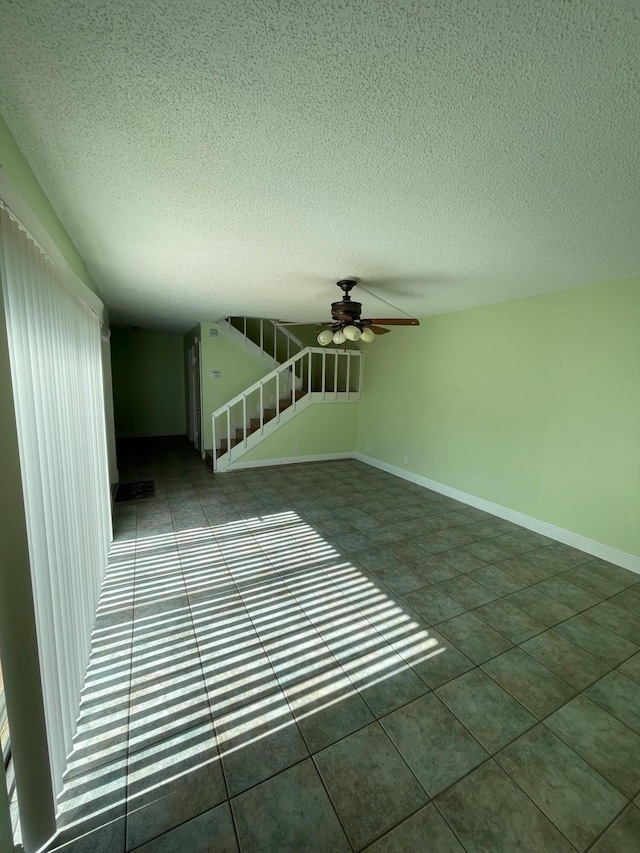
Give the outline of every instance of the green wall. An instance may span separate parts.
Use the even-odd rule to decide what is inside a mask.
[[[427,318],[419,328],[399,329],[375,341],[367,351],[364,374],[364,393],[359,408],[358,448],[359,452],[632,554],[640,554],[640,299],[640,277]]]
[[[19,148],[3,118],[0,115],[0,164],[14,188],[19,192],[46,230],[78,277],[97,294],[100,295],[80,255]]]
[[[111,346],[116,437],[135,437],[185,434],[186,429],[185,414],[185,385],[183,337],[179,335],[156,333],[116,328],[112,330]]]
[[[244,463],[312,455],[346,453],[355,454],[357,427],[358,403],[322,403],[310,405],[237,461]],[[293,444],[297,445],[297,450],[293,450]]]

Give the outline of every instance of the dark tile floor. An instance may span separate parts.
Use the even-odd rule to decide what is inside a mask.
[[[120,457],[123,480],[156,479],[156,498],[116,507],[114,545],[102,594],[76,740],[60,805],[61,849],[97,853],[187,853],[273,851],[472,852],[635,851],[640,849],[640,576],[357,462],[326,463],[212,476],[183,439],[129,443]]]

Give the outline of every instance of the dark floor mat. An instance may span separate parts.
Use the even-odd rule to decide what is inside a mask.
[[[142,481],[130,483],[120,483],[117,488],[115,500],[119,502],[155,497],[155,480]]]

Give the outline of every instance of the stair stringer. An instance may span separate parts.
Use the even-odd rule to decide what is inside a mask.
[[[361,394],[354,392],[345,392],[333,393],[314,392],[306,394],[271,420],[264,424],[262,430],[258,430],[220,456],[215,459],[215,447],[213,453],[213,462],[215,474],[229,472],[242,467],[238,464],[243,456],[303,411],[313,405],[351,402],[355,403],[359,401]]]

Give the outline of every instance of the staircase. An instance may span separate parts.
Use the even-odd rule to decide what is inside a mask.
[[[242,346],[251,354],[263,361],[268,369],[273,369],[301,351],[305,346],[296,336],[285,327],[275,325],[273,321],[263,318],[234,317],[230,316],[222,320],[218,321],[216,325],[225,336]]]
[[[263,417],[253,417],[249,418],[249,423],[246,429],[243,427],[235,427],[235,435],[230,442],[231,448],[236,447],[244,441],[245,431],[247,438],[252,435],[273,420],[306,395],[306,391],[302,390],[297,390],[293,400],[288,397],[279,399],[279,407],[263,409]],[[227,453],[229,448],[229,440],[226,438],[220,438],[220,445],[216,450],[216,458],[219,458]]]
[[[362,371],[362,354],[358,351],[307,347],[302,349],[231,400],[212,413],[213,438],[213,451],[206,457],[215,473],[232,470],[242,456],[311,404],[343,402],[354,402],[360,399]]]

